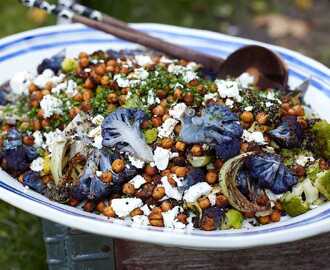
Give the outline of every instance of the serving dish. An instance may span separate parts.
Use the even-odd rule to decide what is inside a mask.
[[[268,225],[250,230],[222,231],[211,232],[193,231],[174,231],[166,229],[139,227],[128,225],[124,221],[108,219],[49,201],[45,197],[25,188],[5,173],[0,170],[0,198],[33,214],[79,229],[108,236],[168,245],[204,249],[230,249],[279,243],[295,240],[327,231],[329,226],[329,203],[325,204],[320,207],[301,216],[276,224]],[[0,42],[0,65],[2,72],[0,80],[4,81],[20,70],[33,68],[44,58],[57,52],[62,48],[67,48],[67,55],[75,55],[82,50],[90,52],[99,49],[113,49],[132,48],[136,46],[80,25],[70,25],[44,28],[16,35],[5,39]],[[278,52],[288,63],[290,72],[289,84],[293,88],[306,79],[310,79],[310,87],[306,95],[306,100],[321,117],[329,120],[330,112],[328,107],[330,78],[328,69],[320,64],[301,55],[285,49],[263,44]],[[224,57],[234,50],[243,45],[257,43],[252,41],[199,30],[194,30],[161,25],[147,24],[137,24],[137,28],[159,36],[170,41],[176,40],[181,44],[208,53]]]

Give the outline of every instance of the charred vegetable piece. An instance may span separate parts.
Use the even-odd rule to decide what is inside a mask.
[[[116,147],[119,151],[128,152],[145,161],[153,161],[153,156],[152,151],[150,147],[146,142],[141,131],[140,125],[145,118],[145,114],[142,110],[130,109],[119,108],[114,112],[107,116],[102,124],[102,134],[103,140],[102,144],[106,147]]]
[[[202,212],[202,215],[200,223],[200,228],[204,230],[210,231],[211,230],[215,230],[219,228],[222,220],[224,211],[222,208],[215,207],[211,207],[206,209]]]
[[[203,111],[200,117],[196,116],[186,115],[183,120],[183,126],[180,133],[180,136],[185,143],[208,143],[214,145],[218,158],[227,159],[236,155],[239,153],[239,139],[242,135],[243,131],[238,120],[238,117],[225,106],[219,105],[208,105]]]
[[[269,189],[276,194],[284,193],[289,190],[289,188],[296,184],[298,180],[290,171],[281,161],[279,155],[269,154],[262,154],[258,155],[254,155],[250,157],[246,160],[246,166],[249,170],[250,175],[257,180],[257,185],[261,188],[265,188]]]
[[[51,57],[52,58],[47,58],[42,61],[37,68],[38,74],[42,74],[44,70],[48,69],[52,70],[55,74],[61,69],[61,65],[65,57],[65,50],[62,50],[57,54]]]
[[[323,120],[314,124],[312,128],[312,130],[313,134],[314,132],[317,149],[320,155],[327,159],[330,159],[330,125],[327,121]]]
[[[184,190],[185,190],[194,185],[205,180],[205,173],[203,169],[199,168],[193,168],[188,174],[185,178],[183,187],[180,187]]]
[[[238,211],[234,209],[230,209],[225,213],[225,217],[221,226],[222,229],[232,229],[230,228],[236,229],[240,229],[242,226],[244,219],[243,215]]]
[[[285,211],[289,216],[293,217],[298,216],[307,212],[309,209],[308,203],[303,201],[301,197],[299,196],[293,195],[291,196],[286,196],[282,202],[283,202],[283,207]]]
[[[43,193],[43,192],[45,189],[46,188],[42,181],[41,177],[40,177],[39,173],[33,171],[29,171],[25,173],[23,177],[23,184],[36,191],[39,193]]]
[[[303,130],[301,126],[297,121],[297,117],[293,116],[287,116],[282,118],[282,120],[280,124],[277,128],[270,131],[269,132],[270,136],[279,144],[283,147],[290,148],[292,148],[300,146],[302,142],[303,136]]]

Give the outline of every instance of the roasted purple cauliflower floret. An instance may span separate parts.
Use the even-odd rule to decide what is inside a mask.
[[[23,176],[23,184],[34,190],[39,193],[43,193],[46,187],[45,186],[39,174],[39,173],[32,171],[27,171]]]
[[[0,89],[0,105],[3,106],[7,104],[8,103],[6,95],[4,91],[5,90]]]
[[[281,146],[287,148],[292,148],[300,146],[302,142],[303,138],[303,129],[299,123],[297,121],[297,117],[295,116],[285,116],[287,117],[283,117],[281,122],[279,126],[273,130],[269,131],[269,135]]]
[[[204,230],[215,230],[219,228],[220,227],[224,212],[224,210],[223,208],[215,207],[211,207],[206,209],[202,212],[202,215],[200,221],[200,227]],[[212,220],[212,222],[209,221]]]
[[[239,140],[243,132],[243,130],[240,125],[238,117],[225,106],[219,105],[208,105],[202,112],[201,117],[195,116],[185,115],[182,128],[180,134],[180,136],[185,143],[207,143],[214,146],[217,157],[225,160],[239,154]]]
[[[63,50],[61,51],[55,55],[49,58],[46,58],[38,65],[37,70],[38,74],[42,74],[46,69],[48,69],[52,70],[55,74],[61,69],[61,65],[65,57],[65,50]]]
[[[187,189],[190,187],[196,184],[205,180],[205,172],[203,169],[199,168],[192,168],[184,179],[183,186],[178,188],[182,191],[188,190]]]
[[[39,155],[34,147],[30,146],[23,145],[22,140],[22,136],[19,131],[18,132],[15,128],[11,128],[8,132],[4,141],[3,148],[0,154],[0,161],[1,167],[9,173],[13,175],[17,176],[23,173],[29,169],[30,163]]]
[[[147,144],[141,131],[140,125],[145,118],[145,114],[142,110],[134,109],[130,109],[120,108],[106,117],[102,124],[102,134],[103,140],[102,144],[106,147],[114,147],[118,150],[122,152],[128,152],[145,161],[153,162],[153,156],[151,148]]]
[[[291,187],[297,183],[297,177],[293,175],[289,169],[282,163],[278,155],[270,154],[261,154],[257,155],[253,155],[246,160],[246,168],[248,168],[250,176],[254,178],[258,187],[263,188],[269,189],[276,194],[280,194],[288,191]]]

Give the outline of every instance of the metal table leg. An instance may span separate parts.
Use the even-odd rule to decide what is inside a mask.
[[[45,220],[43,220],[44,239],[47,250],[47,259],[49,270],[114,270],[115,268],[114,243],[112,239],[79,231]]]

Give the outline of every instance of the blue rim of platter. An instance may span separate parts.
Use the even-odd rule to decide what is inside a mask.
[[[299,81],[310,79],[312,87],[320,91],[329,99],[330,97],[330,72],[328,68],[317,62],[298,53],[279,47],[250,40],[227,36],[222,34],[206,31],[183,28],[164,25],[150,24],[134,24],[133,26],[139,29],[168,40],[180,41],[179,43],[204,52],[217,55],[224,57],[234,50],[247,44],[260,44],[269,47],[278,52],[281,56],[289,65],[289,74],[290,78],[295,78]],[[67,46],[96,44],[108,49],[115,45],[124,48],[132,44],[109,35],[104,34],[78,24],[72,25],[47,27],[19,34],[0,40],[0,64],[8,61],[36,51],[47,50],[51,48],[62,48]],[[228,238],[239,237],[254,236],[284,231],[295,228],[302,228],[308,225],[326,221],[329,226],[330,218],[330,209],[329,205],[323,205],[316,214],[312,214],[305,218],[298,218],[290,219],[290,222],[277,223],[275,227],[267,225],[250,230],[240,230],[205,232],[197,230],[181,233],[181,236],[187,234],[194,236]],[[20,190],[12,185],[8,184],[6,180],[0,179],[0,198],[7,201],[24,210],[24,206],[16,204],[10,200],[8,194],[11,193],[29,200],[39,205],[42,205],[68,215],[90,219],[112,224],[119,224],[120,226],[133,227],[132,225],[124,221],[117,221],[92,214],[53,202],[39,196],[35,196],[36,192],[30,191]],[[298,237],[291,236],[290,239],[276,239],[269,242],[273,243],[277,243],[285,241],[290,241],[307,236],[310,236],[327,230],[323,226],[314,231]],[[151,227],[140,227],[145,231],[155,232],[166,231],[170,232],[173,238],[173,230],[155,228]],[[8,191],[7,196],[2,196],[1,189]],[[218,246],[233,248],[233,245],[224,245],[223,243]],[[60,35],[56,42],[52,41],[51,38],[56,38]],[[191,246],[191,244],[182,243],[183,246]],[[145,240],[135,236],[135,240]],[[171,244],[169,241],[164,240],[161,242]],[[72,37],[76,38],[67,40],[66,37]],[[147,242],[153,242],[153,240],[148,239]],[[60,223],[60,220],[56,219],[54,220]],[[179,241],[174,245],[180,245]],[[199,245],[208,248],[204,244]],[[123,235],[122,237],[132,239]],[[251,243],[255,246],[258,243]]]

